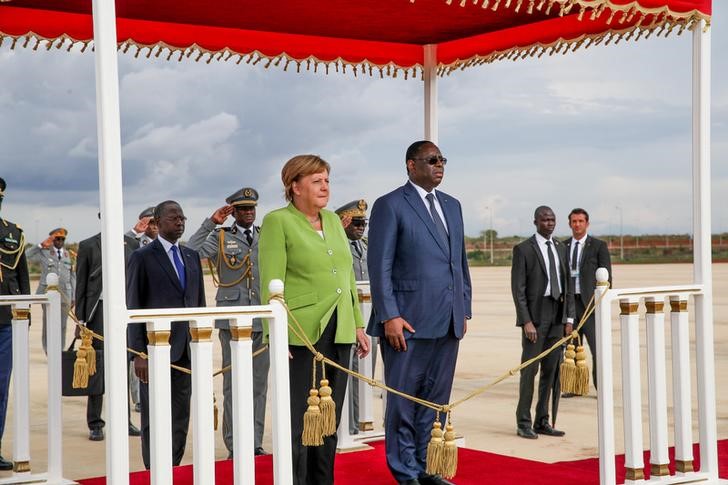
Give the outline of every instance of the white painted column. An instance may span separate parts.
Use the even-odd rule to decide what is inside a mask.
[[[350,434],[350,426],[349,413],[351,396],[351,392],[350,386],[346,386],[345,397],[342,404],[341,415],[339,426],[337,430],[337,452],[342,452],[355,451],[359,449],[368,448],[368,446],[363,447],[355,441],[355,435]]]
[[[14,477],[30,476],[31,471],[30,464],[30,395],[29,334],[30,304],[16,304],[12,309],[12,330],[13,394],[13,451]]]
[[[616,481],[616,472],[614,458],[615,451],[614,428],[613,367],[612,340],[611,307],[611,301],[608,294],[609,288],[609,275],[606,268],[599,268],[596,273],[597,285],[595,291],[595,309],[596,343],[598,350],[597,378],[599,383],[597,392],[599,451],[599,467],[600,485],[614,485]]]
[[[710,156],[711,136],[710,132],[711,64],[711,30],[704,31],[705,21],[700,21],[693,33],[693,86],[693,152],[692,156],[693,182],[693,228],[694,282],[703,285],[703,294],[695,296],[696,345],[697,351],[696,355],[701,472],[707,473],[711,479],[718,480],[717,434],[714,355],[714,327],[712,301],[711,209]]]
[[[643,480],[644,476],[641,395],[641,375],[639,337],[639,316],[638,311],[639,299],[631,297],[620,300],[621,345],[622,361],[623,406],[624,414],[623,420],[625,455],[625,484],[633,483]]]
[[[128,448],[128,397],[127,380],[117,378],[127,372],[126,331],[125,267],[123,244],[123,208],[118,80],[117,44],[115,2],[111,0],[92,0],[94,40],[100,204],[102,216],[102,283],[104,291],[103,307],[105,340],[104,344],[106,435],[106,465],[107,483],[114,485],[128,484],[129,461]]]
[[[255,485],[254,434],[253,380],[252,347],[252,317],[239,317],[230,319],[231,345],[231,374],[233,409],[233,444],[234,454],[233,461],[235,485]]]
[[[686,297],[677,296],[670,296],[671,313],[672,363],[673,387],[674,422],[675,462],[675,468],[678,475],[693,472],[692,423],[691,393],[690,342],[689,323]]]
[[[146,323],[148,342],[147,352],[149,359],[148,366],[149,384],[148,382],[149,396],[150,452],[150,473],[151,485],[172,485],[172,444],[171,401],[170,346],[169,341],[171,329],[171,319],[157,319]]]
[[[373,408],[373,388],[367,383],[361,380],[357,380],[354,385],[358,385],[359,403],[359,432],[366,432],[373,431],[373,421],[374,417]],[[369,284],[357,283],[357,289],[362,316],[364,322],[368,322],[370,317],[372,307],[370,289]],[[377,351],[377,347],[372,347],[369,354],[364,358],[359,360],[359,372],[364,375],[370,378],[374,378],[373,358]]]
[[[651,479],[669,475],[667,398],[664,309],[664,303],[663,299],[645,298],[646,312],[646,327],[648,370],[648,391],[649,413]]]
[[[213,318],[199,318],[190,322],[192,385],[191,405],[193,436],[193,468],[194,484],[199,485],[215,485],[215,446],[213,388],[213,346],[212,342]]]
[[[48,303],[46,307],[47,328],[48,396],[48,461],[47,476],[50,483],[62,481],[63,453],[63,424],[61,399],[62,389],[61,354],[62,350],[61,327],[61,296],[58,290],[58,276],[51,272],[46,278]]]
[[[271,367],[272,401],[271,405],[273,421],[273,455],[274,483],[280,485],[292,483],[292,463],[290,409],[288,339],[288,325],[287,312],[280,302],[274,299],[270,301],[273,313],[273,318],[269,319],[270,343],[269,343]],[[278,280],[271,280],[269,287],[269,293],[283,295],[284,291],[283,281]]]
[[[424,80],[424,108],[425,128],[424,126],[425,139],[437,144],[438,140],[437,83],[437,44],[429,44],[423,46],[424,52],[423,78]]]

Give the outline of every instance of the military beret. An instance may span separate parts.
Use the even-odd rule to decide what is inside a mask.
[[[352,201],[342,206],[334,211],[341,217],[349,216],[353,218],[366,218],[366,212],[368,205],[366,201],[362,199]]]
[[[59,237],[66,238],[68,233],[68,231],[64,228],[60,227],[60,228],[53,229],[53,230],[49,232],[49,236],[51,236],[54,238]]]
[[[145,209],[138,215],[140,220],[147,217],[153,217],[155,208],[153,207],[149,207]]]
[[[256,206],[259,197],[258,193],[255,189],[248,187],[239,190],[234,193],[225,199],[228,204],[235,206]]]
[[[0,177],[0,196],[2,196],[6,187],[6,183],[4,179]]]

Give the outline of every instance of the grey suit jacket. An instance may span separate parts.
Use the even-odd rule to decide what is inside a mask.
[[[38,263],[41,268],[41,273],[39,285],[35,294],[45,294],[47,290],[46,279],[49,273],[54,273],[58,275],[59,279],[59,291],[62,296],[62,304],[70,306],[75,296],[76,278],[72,266],[73,265],[70,254],[65,247],[62,250],[62,258],[59,260],[55,252],[55,247],[44,249],[38,245],[34,245],[26,250],[26,255],[29,260]]]
[[[517,318],[516,325],[521,326],[530,321],[538,327],[541,314],[541,306],[548,281],[548,267],[541,253],[535,235],[514,247],[511,274],[511,282],[512,294],[516,309]],[[558,254],[560,269],[562,294],[560,300],[560,322],[566,323],[567,318],[575,318],[574,298],[571,280],[568,276],[567,257],[564,243],[552,238],[554,242],[554,247]]]
[[[208,217],[188,241],[186,246],[197,251],[201,257],[206,258],[212,262],[220,282],[216,296],[216,306],[260,305],[260,289],[258,259],[259,227],[252,226],[253,243],[249,245],[243,232],[239,231],[235,223],[228,227],[217,227]],[[229,328],[229,320],[216,320],[216,327],[225,329]],[[262,324],[260,319],[254,319],[253,326],[253,331],[262,331]],[[243,263],[246,256],[252,265],[248,275],[244,277],[249,265]],[[220,235],[221,231],[223,235],[222,249],[220,247]],[[221,261],[217,258],[221,253],[226,261]],[[234,266],[239,269],[233,269],[227,265]]]
[[[596,278],[595,273],[598,268],[603,267],[608,270],[610,286],[612,282],[612,275],[611,260],[606,242],[588,235],[581,251],[580,260],[578,265],[580,282],[580,294],[576,296],[581,299],[582,303],[586,306],[594,293],[596,282]],[[569,269],[572,265],[573,248],[572,247],[573,238],[569,238],[564,242],[567,252]]]

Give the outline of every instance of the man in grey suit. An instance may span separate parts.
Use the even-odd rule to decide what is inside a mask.
[[[58,228],[51,231],[44,241],[27,249],[26,254],[29,261],[39,264],[41,268],[41,275],[36,294],[45,294],[47,290],[46,277],[51,273],[57,274],[59,278],[59,285],[58,289],[61,295],[61,346],[65,348],[66,331],[68,312],[75,303],[75,293],[76,279],[70,252],[64,246],[68,231],[64,228]],[[47,325],[46,306],[43,307],[42,348],[47,355]]]
[[[512,294],[516,309],[517,319],[516,325],[522,329],[522,363],[534,357],[550,347],[561,338],[572,331],[574,318],[574,300],[568,270],[565,246],[552,236],[556,223],[555,215],[548,206],[540,206],[535,210],[534,221],[537,231],[535,235],[514,247],[511,277]],[[539,362],[522,369],[520,374],[519,399],[516,412],[518,436],[529,439],[535,439],[541,434],[552,436],[564,436],[564,432],[553,428],[553,424],[549,420],[549,403],[552,390],[558,377],[561,352],[557,350],[547,355]],[[530,420],[536,372],[540,366],[540,375],[535,421]]]
[[[350,249],[352,254],[354,275],[357,282],[369,282],[367,263],[367,253],[368,245],[364,233],[367,225],[366,212],[368,205],[364,199],[352,201],[340,207],[335,211],[340,217],[350,244]],[[350,376],[348,386],[350,391],[349,408],[349,428],[350,434],[359,434],[359,389],[358,380]],[[359,360],[356,354],[356,348],[352,347],[350,369],[359,372]],[[376,362],[378,338],[372,337],[371,347],[372,351],[372,370]]]
[[[198,251],[201,257],[208,259],[215,284],[218,288],[216,299],[217,306],[260,305],[260,297],[258,262],[258,244],[260,228],[254,225],[258,195],[254,188],[243,188],[226,199],[227,205],[216,210],[211,217],[204,220],[201,226],[188,242],[187,246]],[[264,431],[269,365],[269,353],[266,349],[253,358],[254,447],[256,455],[267,454],[262,445]],[[223,416],[223,438],[230,457],[233,457],[232,381],[230,371],[223,374],[224,411]],[[224,368],[231,364],[231,352],[230,348],[231,334],[228,320],[216,320],[222,351],[222,364]],[[254,352],[264,348],[262,322],[254,318],[252,336]],[[233,215],[234,223],[228,227],[220,227],[229,215]]]
[[[586,233],[589,227],[589,214],[583,208],[574,208],[569,215],[569,225],[572,231],[572,237],[565,241],[568,258],[568,264],[575,295],[575,322],[579,323],[585,312],[586,307],[593,296],[596,284],[596,270],[602,266],[609,271],[609,281],[611,287],[612,277],[611,262],[607,243]],[[593,312],[582,327],[581,334],[586,338],[592,357],[592,371],[594,387],[597,388],[597,354],[595,324],[595,316]],[[567,398],[575,396],[571,393],[565,393],[561,396]]]

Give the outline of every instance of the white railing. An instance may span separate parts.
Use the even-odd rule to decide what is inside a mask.
[[[222,317],[229,319],[231,335],[234,434],[233,439],[235,452],[233,457],[234,481],[236,485],[255,484],[253,412],[252,395],[252,343],[250,339],[253,318],[263,318],[269,320],[270,338],[272,427],[274,480],[276,484],[292,484],[291,435],[289,393],[287,312],[280,302],[273,300],[269,305],[198,308],[129,310],[129,318],[132,323],[145,322],[148,336],[150,435],[150,475],[152,485],[172,485],[172,449],[169,439],[172,433],[170,387],[170,347],[168,341],[172,322],[182,320],[190,322],[192,383],[191,412],[193,440],[193,465],[194,483],[198,485],[214,485],[215,444],[213,420],[213,357],[211,337],[215,319]],[[126,362],[111,362],[113,375],[123,375]],[[271,284],[271,293],[283,293],[283,284],[274,280]],[[122,415],[112,415],[111,419],[127,419]]]
[[[374,416],[373,406],[374,401],[373,388],[363,380],[355,380],[352,385],[347,387],[342,409],[340,423],[337,432],[337,451],[354,451],[371,448],[366,443],[373,440],[382,439],[385,434],[381,431],[375,431],[373,426]],[[368,322],[372,311],[370,288],[369,281],[357,282],[357,288],[360,306],[364,322]],[[352,386],[358,386],[359,434],[350,434],[349,411]],[[379,349],[373,345],[370,352],[365,358],[358,358],[355,354],[353,358],[358,359],[358,372],[371,378],[374,377],[373,363],[375,354]]]
[[[0,484],[37,483],[70,484],[76,482],[63,478],[63,449],[62,440],[63,426],[61,396],[61,353],[62,349],[61,328],[61,296],[58,290],[58,275],[51,273],[47,277],[47,293],[42,295],[0,295],[0,305],[11,306],[13,314],[12,325],[13,369],[12,377],[13,411],[13,473],[11,477],[0,479]],[[38,304],[46,307],[47,328],[48,386],[47,406],[48,418],[48,433],[47,440],[48,460],[47,471],[43,473],[32,473],[31,468],[30,443],[30,344],[29,340],[30,308],[31,304]]]
[[[705,303],[705,289],[701,284],[627,289],[609,289],[607,269],[601,268],[597,271],[597,288],[595,294],[596,333],[599,361],[597,366],[600,481],[602,485],[616,484],[614,429],[614,396],[611,304],[614,300],[619,302],[624,447],[625,451],[625,483],[723,483],[718,478],[717,460],[710,459],[716,455],[716,417],[702,410],[712,408],[704,404],[715,400],[714,385],[703,376],[712,370],[701,368],[699,355],[695,356],[698,378],[698,414],[701,432],[700,440],[701,462],[700,471],[694,471],[693,462],[690,338],[688,311],[688,300],[692,297],[695,301],[696,312],[695,316],[696,334],[700,334],[700,329],[714,323],[703,318],[700,308]],[[645,345],[647,352],[647,383],[650,459],[650,480],[644,480],[643,439],[642,371],[640,349],[640,303],[644,304]],[[673,410],[673,431],[675,451],[675,475],[670,475],[668,450],[669,434],[665,316],[664,309],[667,300],[670,308]],[[712,359],[712,341],[705,345],[697,345],[696,354],[704,352]]]
[[[276,484],[292,484],[291,433],[289,399],[287,314],[281,302],[273,300],[269,305],[253,306],[136,310],[128,311],[129,321],[136,323],[146,323],[148,335],[151,482],[155,485],[172,485],[170,370],[170,348],[168,340],[173,321],[185,320],[190,322],[192,384],[191,415],[193,439],[193,464],[194,484],[214,485],[215,447],[213,405],[213,347],[211,337],[216,317],[230,319],[232,363],[234,438],[234,484],[251,485],[255,483],[252,383],[252,322],[255,317],[269,320],[270,333],[272,429],[274,478]],[[57,276],[52,274],[48,276],[48,293],[43,295],[0,296],[0,305],[10,305],[13,309],[13,449],[14,471],[12,477],[0,479],[0,485],[26,483],[72,484],[76,483],[63,477],[62,441],[63,427],[61,399],[61,296],[57,290]],[[29,328],[31,303],[48,306],[48,467],[46,473],[32,473],[30,463],[30,409]],[[106,377],[125,375],[127,362],[108,359],[104,362]],[[127,422],[126,408],[110,406],[107,410],[110,422]],[[122,476],[107,476],[108,484],[128,483],[128,463]],[[271,282],[271,293],[283,293],[282,282]],[[112,453],[106,457],[113,462],[117,457]]]

